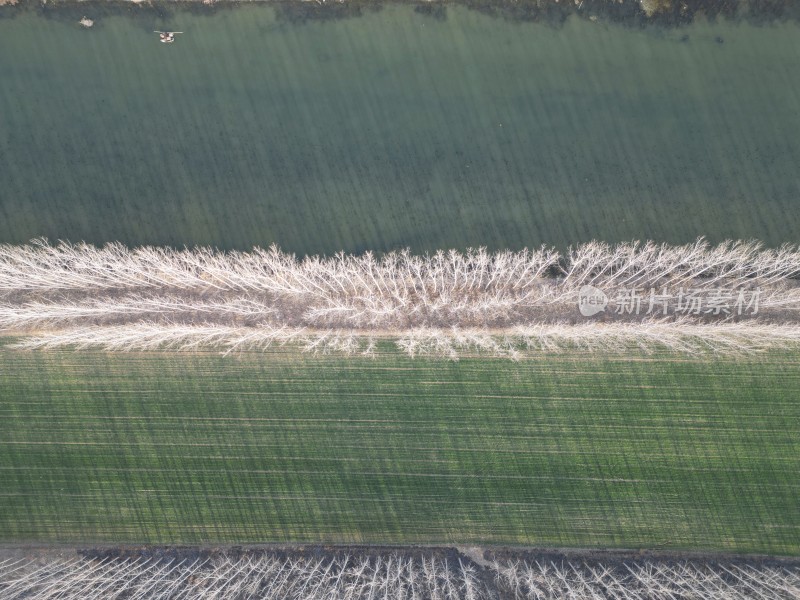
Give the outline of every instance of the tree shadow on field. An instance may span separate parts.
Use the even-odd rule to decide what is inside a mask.
[[[382,10],[386,3],[367,0],[358,0],[325,4],[307,1],[296,2],[292,0],[274,4],[276,12],[276,20],[283,23],[298,24],[304,24],[310,22],[316,22],[335,21],[363,16],[369,13],[375,13]]]
[[[104,18],[121,16],[131,20],[139,27],[152,29],[153,20],[168,20],[173,18],[176,12],[174,8],[165,4],[121,2],[110,0],[102,2],[22,2],[14,8],[20,8],[14,16],[26,12],[35,12],[38,16],[53,21],[73,25],[88,14],[95,22],[94,27],[102,26],[102,22]],[[4,11],[0,9],[0,17]]]
[[[446,5],[443,3],[427,3],[414,6],[414,12],[418,14],[432,18],[437,21],[444,22],[447,18]]]

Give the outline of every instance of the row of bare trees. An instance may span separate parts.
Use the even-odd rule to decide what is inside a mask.
[[[676,286],[702,280],[703,285],[716,285],[725,280],[746,280],[761,286],[800,276],[800,248],[788,245],[769,250],[757,242],[729,241],[713,246],[701,238],[692,244],[678,245],[633,242],[616,244],[590,242],[571,248],[563,256],[553,248],[544,247],[534,250],[489,252],[485,249],[439,251],[431,255],[413,255],[407,250],[388,253],[377,259],[371,251],[359,256],[340,253],[331,257],[312,256],[299,259],[272,246],[267,250],[255,248],[250,252],[222,252],[209,248],[175,250],[164,247],[143,247],[130,249],[116,242],[100,248],[91,245],[60,243],[54,246],[41,239],[26,245],[0,245],[0,290],[140,289],[145,288],[193,290],[263,291],[330,296],[386,295],[402,302],[418,294],[457,295],[467,290],[527,290],[542,278],[561,277],[566,285],[576,287],[601,281],[608,285],[647,286],[667,283]]]
[[[289,558],[268,554],[246,554],[235,557],[222,556],[177,560],[151,559],[139,557],[126,558],[50,560],[42,564],[21,560],[0,565],[0,596],[6,600],[39,599],[81,600],[92,599],[164,600],[191,599],[241,600],[248,599],[275,600],[413,600],[479,600],[487,597],[485,587],[478,578],[476,569],[471,563],[458,560],[454,563],[436,556],[413,558],[391,554],[354,558],[347,555],[321,558]]]
[[[613,566],[596,563],[542,560],[533,562],[517,561],[495,562],[493,566],[498,586],[503,592],[502,597],[524,600],[618,600],[797,600],[800,596],[800,570],[794,567],[715,563],[711,564],[698,561],[627,561]]]
[[[132,557],[51,559],[37,560],[24,559],[0,561],[0,596],[7,600],[38,599],[84,600],[91,599],[170,600],[184,599],[343,600],[479,600],[487,599],[542,600],[785,600],[800,598],[800,569],[792,565],[770,565],[736,562],[668,561],[651,560],[602,562],[577,560],[497,561],[483,568],[465,558],[442,556],[430,551],[413,557],[394,554],[373,554],[365,556],[329,555],[318,558],[279,556],[275,554],[249,552],[231,556],[223,554],[189,559]]]
[[[783,348],[796,344],[800,314],[800,247],[766,249],[756,242],[729,242],[713,246],[702,240],[682,246],[637,242],[612,245],[596,242],[580,245],[562,254],[551,248],[490,253],[484,249],[415,255],[406,250],[378,256],[371,254],[297,258],[274,247],[243,252],[223,252],[207,248],[177,250],[157,247],[128,248],[116,243],[100,248],[85,244],[51,244],[41,239],[27,245],[0,245],[0,335],[28,336],[16,346],[26,348],[68,346],[125,349],[179,348],[257,349],[277,344],[297,344],[307,350],[371,354],[383,338],[410,354],[455,357],[471,351],[518,358],[532,351],[577,348],[608,350],[631,348],[726,352]],[[633,289],[628,310],[606,310],[590,321],[580,315],[577,300],[588,285],[601,290],[611,298]],[[679,313],[676,306],[702,297],[718,309]],[[742,318],[742,300],[748,293],[752,310],[757,290],[760,319]],[[651,288],[649,310],[644,310],[648,298],[637,297],[633,312],[633,294]],[[653,311],[656,288],[661,304]],[[738,296],[738,313],[729,305]]]
[[[91,326],[50,331],[32,335],[11,344],[12,348],[32,350],[66,347],[119,351],[168,349],[186,351],[216,348],[226,354],[235,351],[251,350],[262,351],[274,346],[292,345],[308,352],[372,356],[379,350],[382,341],[412,357],[442,357],[454,360],[466,355],[493,356],[519,360],[536,353],[576,350],[618,353],[634,350],[646,353],[664,351],[697,354],[746,355],[773,349],[790,349],[800,347],[800,325],[749,323],[745,322],[705,323],[653,321],[642,323],[535,324],[515,327],[507,331],[495,332],[478,329],[415,329],[399,332],[381,332],[365,334],[350,330],[277,328],[268,326],[238,327],[219,325],[178,325],[143,322],[123,325]]]

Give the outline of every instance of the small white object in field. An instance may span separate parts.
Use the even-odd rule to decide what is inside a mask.
[[[79,22],[82,26],[86,28],[90,28],[94,25],[94,21],[84,16]]]

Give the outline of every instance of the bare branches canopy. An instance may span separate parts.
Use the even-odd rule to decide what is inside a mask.
[[[221,252],[210,248],[176,249],[149,247],[130,249],[116,243],[101,247],[37,241],[22,246],[0,245],[0,334],[27,337],[18,344],[24,348],[71,346],[116,350],[166,348],[259,349],[275,343],[296,344],[307,350],[370,354],[383,339],[411,355],[457,356],[471,351],[517,359],[533,351],[579,348],[612,351],[628,348],[726,352],[782,348],[799,344],[800,249],[790,246],[767,250],[754,242],[727,242],[714,247],[702,240],[682,246],[636,242],[613,245],[597,242],[580,245],[563,254],[545,246],[536,250],[490,252],[482,248],[460,252],[452,250],[419,257],[406,250],[391,253],[298,258],[273,247],[245,252]],[[759,288],[760,319],[741,319],[732,313],[715,320],[706,315],[644,316],[607,312],[588,320],[577,311],[579,295],[588,285],[612,295],[622,290],[677,290],[689,294],[721,288],[741,294]]]
[[[637,560],[611,562],[549,559],[528,561],[511,559],[495,560],[482,567],[463,557],[426,552],[412,556],[395,554],[329,555],[316,558],[247,552],[236,555],[216,554],[187,558],[119,557],[0,561],[0,595],[9,600],[28,598],[72,600],[91,598],[170,599],[215,598],[219,600],[249,598],[284,600],[359,600],[363,599],[426,600],[480,600],[496,598],[543,600],[645,599],[662,600],[748,600],[753,599],[786,600],[800,598],[800,573],[796,566],[724,562]]]

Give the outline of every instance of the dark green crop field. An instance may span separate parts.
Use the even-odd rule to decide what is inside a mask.
[[[515,364],[498,360],[416,361],[394,355],[360,359],[276,353],[230,356],[79,353],[0,353],[0,537],[1,541],[198,543],[291,541],[504,543],[574,547],[650,547],[797,554],[800,550],[800,355],[776,355],[744,361],[557,356]]]
[[[105,13],[90,32],[75,25],[87,7],[32,9],[0,22],[0,242],[22,243],[39,236],[102,244],[115,240],[131,245],[211,245],[232,250],[276,244],[298,254],[381,251],[409,246],[418,251],[479,246],[514,249],[602,240],[609,242],[644,238],[685,244],[702,235],[713,241],[757,238],[772,246],[799,240],[800,95],[800,28],[792,22],[756,28],[724,20],[697,22],[677,29],[616,27],[573,18],[556,27],[534,23],[514,23],[448,4],[445,18],[433,19],[400,2],[377,10],[358,7],[361,17],[300,23],[281,18],[280,9],[258,4],[205,12],[176,3],[100,3],[91,10]],[[174,46],[159,44],[153,29],[187,31]]]

